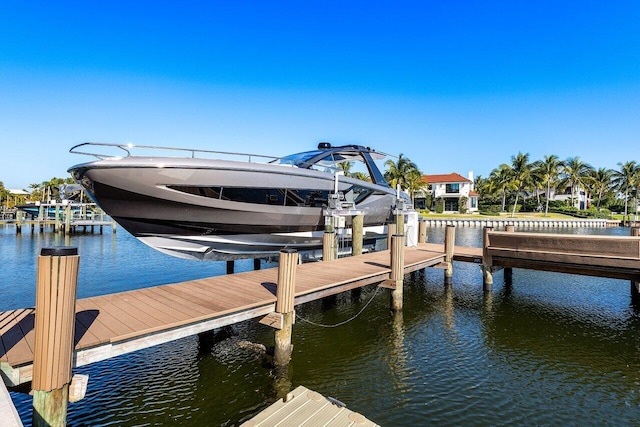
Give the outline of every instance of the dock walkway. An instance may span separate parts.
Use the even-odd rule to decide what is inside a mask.
[[[278,269],[272,268],[159,286],[76,300],[76,315],[74,366],[82,366],[137,350],[272,313],[275,307]],[[390,252],[381,251],[325,262],[318,262],[299,265],[296,272],[295,305],[300,304],[359,287],[384,281],[390,277]],[[0,366],[6,385],[13,386],[32,380],[35,308],[23,308],[0,313]],[[445,258],[442,245],[422,244],[416,247],[405,247],[404,262],[405,273],[440,264]]]

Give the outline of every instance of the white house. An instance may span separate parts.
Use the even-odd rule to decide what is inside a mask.
[[[427,183],[431,196],[432,204],[435,204],[435,200],[439,198],[444,199],[444,212],[451,213],[460,212],[460,199],[464,197],[467,199],[466,207],[468,212],[478,212],[478,195],[474,190],[473,172],[469,170],[469,177],[466,178],[454,172],[448,174],[428,175],[423,175],[422,180]],[[414,202],[415,208],[426,208],[433,209],[433,206],[426,206],[426,197],[423,195],[416,195]]]

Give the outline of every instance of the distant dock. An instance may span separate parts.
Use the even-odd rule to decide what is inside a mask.
[[[116,222],[104,213],[105,212],[94,204],[68,204],[42,203],[29,206],[27,210],[18,209],[13,214],[3,214],[0,220],[0,225],[11,225],[16,227],[16,233],[22,233],[25,227],[33,233],[37,230],[42,233],[47,231],[60,232],[67,234],[72,234],[80,231],[93,233],[96,229],[102,234],[104,226],[111,227],[113,232],[116,232]]]

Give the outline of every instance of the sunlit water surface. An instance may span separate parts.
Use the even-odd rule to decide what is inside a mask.
[[[484,294],[479,265],[455,262],[452,286],[444,286],[443,270],[431,269],[405,277],[404,310],[399,316],[389,312],[389,291],[371,287],[300,306],[293,336],[294,350],[292,362],[284,372],[273,370],[259,346],[246,345],[246,341],[273,346],[274,331],[252,320],[216,332],[213,342],[199,342],[198,337],[191,337],[76,369],[90,377],[86,399],[69,405],[68,425],[115,426],[176,425],[195,426],[237,426],[255,415],[299,384],[344,402],[347,406],[383,426],[461,425],[478,426],[509,425],[640,425],[640,313],[631,303],[629,281],[540,272],[514,269],[512,286],[504,285],[502,272],[496,273],[492,293]],[[226,273],[226,263],[185,261],[155,252],[120,229],[115,233],[72,236],[69,241],[53,233],[16,235],[13,227],[0,227],[0,311],[34,305],[36,260],[41,247],[65,245],[78,246],[81,259],[78,293],[80,298]],[[457,228],[456,245],[481,246],[481,228]],[[27,394],[10,393],[26,426],[31,424],[31,399]],[[552,232],[628,235],[629,229],[556,229]],[[429,242],[444,242],[444,228],[429,229]],[[315,324],[334,325],[354,316],[370,301],[365,311],[354,320],[340,327],[320,327]],[[253,268],[252,261],[238,262],[236,272]],[[263,263],[265,269],[275,265]]]

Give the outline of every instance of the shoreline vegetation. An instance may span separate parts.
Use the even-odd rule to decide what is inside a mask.
[[[579,219],[574,216],[558,213],[549,212],[546,216],[543,212],[517,212],[513,215],[509,212],[487,214],[483,213],[436,213],[425,210],[418,210],[419,215],[426,219],[457,219],[480,220],[490,220],[492,219],[507,220],[574,220]],[[624,214],[612,214],[609,220],[624,221]],[[581,219],[594,219],[592,218],[578,218]]]

